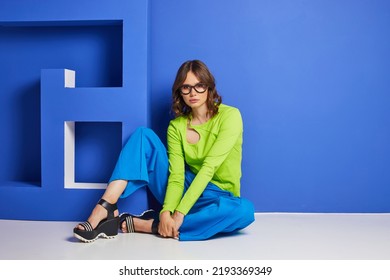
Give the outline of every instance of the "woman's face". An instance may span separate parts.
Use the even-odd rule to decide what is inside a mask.
[[[207,85],[202,84],[191,71],[188,72],[185,80],[182,85],[181,90],[182,94],[181,95],[183,99],[187,106],[188,106],[193,110],[205,109],[207,112],[207,102],[206,104],[208,93],[208,89]],[[190,92],[187,94],[183,94],[183,92]]]

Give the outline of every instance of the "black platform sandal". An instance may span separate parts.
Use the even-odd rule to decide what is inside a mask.
[[[144,211],[141,215],[135,215],[127,213],[122,213],[120,216],[119,226],[121,230],[122,229],[121,227],[124,221],[126,224],[127,233],[132,233],[136,232],[135,230],[133,218],[138,218],[144,220],[152,220],[153,218],[152,226],[151,230],[153,234],[158,234],[159,214],[155,211],[152,209]]]
[[[78,224],[84,227],[84,230],[78,228],[74,228],[74,236],[80,240],[88,243],[94,241],[100,237],[107,238],[114,238],[118,233],[119,217],[114,217],[114,211],[118,209],[116,204],[111,204],[104,200],[105,199],[100,199],[99,204],[104,207],[107,211],[107,218],[99,222],[99,223],[94,230],[91,225],[88,221]]]

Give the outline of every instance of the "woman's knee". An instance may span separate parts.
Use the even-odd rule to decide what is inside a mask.
[[[241,215],[241,219],[246,220],[249,222],[255,221],[254,220],[254,207],[253,203],[246,199],[242,198],[241,199],[241,206],[239,212],[238,210],[240,217]]]
[[[134,131],[133,134],[150,134],[148,133],[153,132],[152,129],[142,126],[137,127]]]
[[[144,138],[151,139],[154,141],[161,141],[157,134],[150,128],[142,126],[136,129],[133,134],[137,134]]]

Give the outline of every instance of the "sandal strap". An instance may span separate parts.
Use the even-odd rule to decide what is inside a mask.
[[[133,217],[131,215],[127,215],[125,219],[127,230],[128,233],[134,233],[135,231],[134,223],[133,221]]]
[[[154,210],[148,210],[138,216],[127,213],[124,213],[121,215],[120,224],[121,225],[125,222],[127,233],[132,233],[136,232],[135,229],[134,222],[134,218],[139,218],[144,220],[148,220],[153,219],[151,230],[153,234],[158,234],[159,217],[158,214],[156,214]]]
[[[159,234],[158,231],[159,220],[157,219],[155,219],[152,224],[152,233],[157,235]]]
[[[91,224],[87,221],[79,224],[79,225],[83,226],[85,231],[92,231],[94,230]]]
[[[99,199],[101,200],[97,203],[104,207],[107,211],[107,219],[113,219],[114,217],[114,211],[117,210],[117,204],[112,204],[103,199]]]
[[[159,218],[159,214],[157,213],[155,213],[154,218],[154,220],[152,224],[152,233],[158,235],[159,235],[158,230],[159,222],[160,222]]]

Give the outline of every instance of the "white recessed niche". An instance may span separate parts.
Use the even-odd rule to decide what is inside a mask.
[[[64,146],[65,144],[64,151],[64,188],[71,189],[105,189],[107,185],[106,183],[94,183],[80,182],[76,182],[75,177],[75,121],[66,121],[64,124]]]

